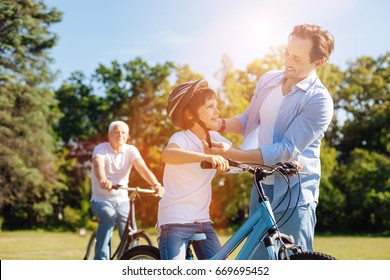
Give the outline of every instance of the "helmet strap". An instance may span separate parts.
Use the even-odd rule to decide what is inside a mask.
[[[209,148],[213,148],[212,147],[211,139],[210,134],[209,132],[211,130],[207,128],[204,122],[200,120],[198,116],[196,116],[198,115],[194,116],[194,121],[196,121],[204,130],[206,137],[206,141],[208,144]]]

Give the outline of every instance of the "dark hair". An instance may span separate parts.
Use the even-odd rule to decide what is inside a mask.
[[[188,105],[183,111],[182,120],[183,118],[184,125],[183,129],[188,129],[192,128],[195,122],[194,119],[190,119],[186,117],[186,112],[188,112],[193,116],[197,118],[197,110],[206,103],[206,101],[212,98],[217,98],[217,94],[216,93],[213,89],[209,88],[205,88],[198,91],[194,94],[192,98],[190,103]]]
[[[304,24],[302,25],[295,26],[289,37],[289,39],[294,36],[297,36],[305,39],[308,38],[312,40],[313,46],[311,51],[310,56],[311,63],[320,59],[328,60],[334,48],[334,38],[332,34],[328,31],[317,25]]]

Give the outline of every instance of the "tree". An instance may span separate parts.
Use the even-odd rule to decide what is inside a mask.
[[[390,161],[388,157],[375,152],[371,152],[357,148],[352,151],[346,163],[342,165],[339,172],[338,181],[340,188],[347,196],[345,209],[345,213],[348,213],[348,219],[346,223],[349,229],[355,232],[390,232],[390,182],[389,178],[390,170]]]
[[[110,105],[106,104],[104,98],[95,94],[95,90],[89,83],[83,73],[79,72],[73,72],[67,81],[62,84],[60,88],[56,92],[56,97],[59,102],[58,107],[63,114],[55,128],[64,145],[70,145],[74,143],[92,139],[99,137],[101,132],[107,128],[102,126],[107,123],[106,116],[109,112]]]
[[[339,149],[342,153],[343,159],[346,159],[352,150],[359,148],[377,152],[388,156],[390,151],[390,91],[389,87],[390,79],[390,52],[376,59],[369,57],[362,57],[353,62],[350,62],[348,68],[345,72],[344,77],[337,101],[339,107],[343,109],[347,112],[349,117],[345,123],[341,130],[342,137]]]
[[[47,51],[55,45],[57,36],[49,31],[49,25],[61,21],[61,13],[54,9],[48,9],[44,3],[28,0],[3,0],[0,5],[0,182],[1,186],[0,195],[0,215],[4,216],[4,228],[20,228],[41,226],[55,215],[55,206],[58,201],[58,193],[64,186],[58,183],[56,171],[56,159],[54,155],[55,148],[53,138],[52,127],[59,115],[53,93],[46,85],[53,80],[47,65],[50,61]]]
[[[335,178],[339,169],[339,165],[337,159],[338,154],[336,149],[332,147],[327,147],[326,142],[323,140],[321,144],[321,152],[320,156],[321,164],[321,173],[320,190],[319,203],[316,211],[318,220],[316,229],[321,232],[329,231],[332,232],[346,230],[347,226],[345,223],[348,217],[345,211],[346,201],[347,194],[340,189],[340,186]]]

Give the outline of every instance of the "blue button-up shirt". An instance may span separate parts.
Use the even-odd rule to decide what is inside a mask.
[[[291,92],[285,96],[276,119],[274,130],[272,145],[259,147],[263,157],[265,164],[272,164],[294,160],[301,162],[304,166],[303,171],[310,175],[302,177],[301,193],[298,205],[301,205],[315,201],[318,202],[319,192],[319,184],[321,171],[320,160],[320,150],[321,140],[331,121],[333,116],[333,101],[328,91],[321,82],[315,71],[305,79],[293,86]],[[284,71],[269,71],[262,76],[257,84],[255,91],[250,104],[244,114],[236,116],[242,124],[244,137],[248,135],[252,130],[258,127],[261,121],[259,113],[261,107],[264,101],[273,88],[281,84],[284,78]],[[276,176],[275,180],[273,200],[270,205],[274,206],[278,204],[286,190],[286,184],[284,180],[281,176]],[[292,189],[292,205],[298,198],[298,176],[290,177]]]

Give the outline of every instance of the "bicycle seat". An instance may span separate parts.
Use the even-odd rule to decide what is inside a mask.
[[[191,236],[189,240],[190,242],[195,241],[205,240],[206,238],[206,237],[205,233],[199,232],[200,233],[196,233]]]

